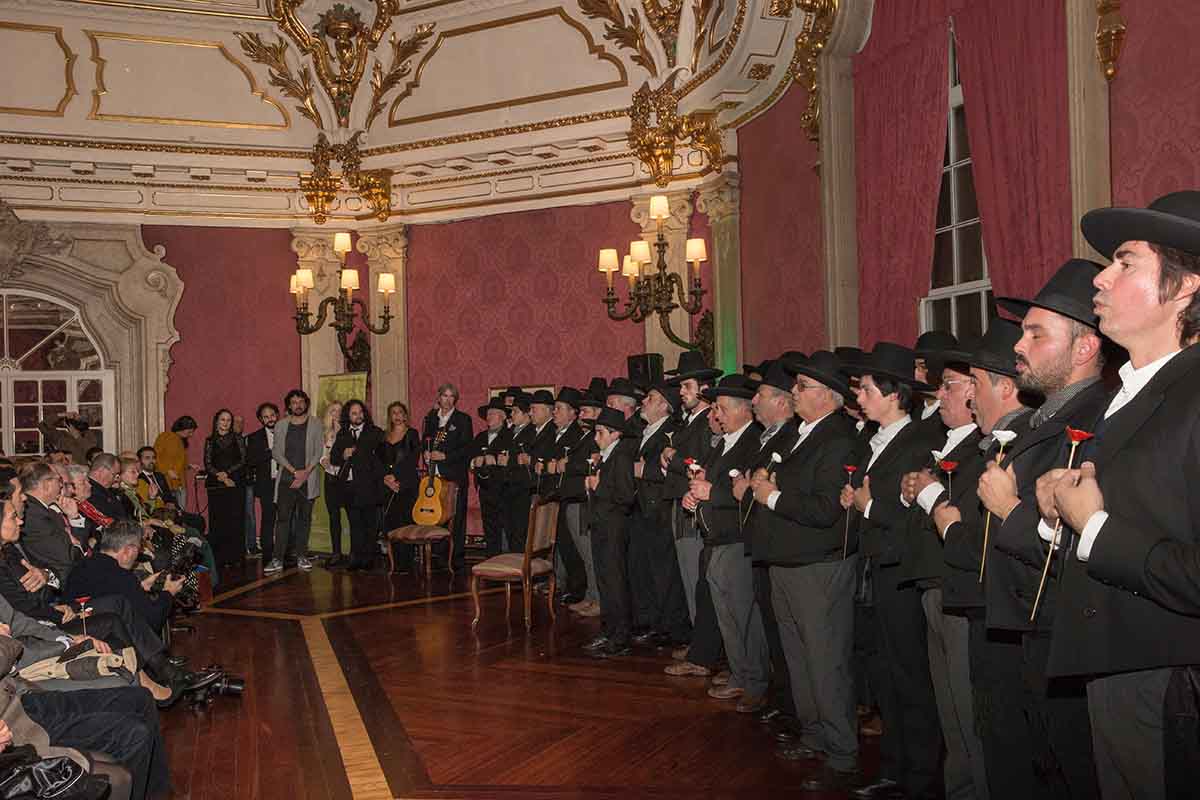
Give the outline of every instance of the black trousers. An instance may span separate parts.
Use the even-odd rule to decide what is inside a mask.
[[[561,589],[567,594],[574,595],[581,599],[587,593],[588,585],[586,567],[583,559],[579,552],[574,538],[570,532],[567,517],[568,502],[560,502],[557,526],[556,549],[557,556],[562,559],[566,575],[566,585]]]
[[[772,601],[772,592],[769,568],[765,565],[754,565],[753,570],[754,589],[756,600],[759,606],[768,645],[771,671],[767,697],[767,703],[790,717],[796,717],[796,709],[791,687],[790,674]]]
[[[460,570],[465,567],[465,538],[467,519],[468,491],[465,483],[460,486],[456,499],[455,513],[452,525],[451,533],[453,545],[453,569]]]
[[[701,549],[700,556],[699,574],[696,590],[696,612],[687,659],[691,663],[715,670],[724,657],[724,646],[709,585],[707,579],[708,564],[711,557],[711,548],[706,545]]]
[[[373,505],[347,505],[346,510],[350,527],[350,556],[351,564],[365,567],[370,565],[374,557],[378,523],[378,507]]]
[[[635,631],[647,631],[656,629],[658,618],[657,600],[655,596],[653,574],[651,566],[654,529],[656,521],[654,515],[643,512],[640,507],[636,507],[629,519],[629,534],[627,546],[627,575],[630,593],[632,626]]]
[[[89,606],[96,610],[86,621],[86,631],[88,635],[104,641],[116,649],[132,646],[137,654],[139,665],[145,666],[152,665],[165,651],[165,644],[148,622],[134,617],[131,606],[124,596],[108,595],[89,600]],[[85,627],[84,621],[77,618],[58,627],[72,635],[83,635]]]
[[[615,645],[626,645],[630,638],[630,607],[626,566],[628,530],[628,520],[616,521],[605,521],[590,528],[590,536],[603,622],[603,631]]]
[[[881,776],[899,782],[911,799],[932,798],[940,793],[942,785],[941,755],[942,751],[941,729],[931,680],[926,637],[927,624],[918,589],[910,585],[904,588],[899,588],[900,570],[893,566],[874,570],[874,598],[878,636],[884,668],[870,677],[878,699],[883,726],[880,748]]]
[[[51,745],[104,753],[129,770],[133,779],[132,799],[137,800],[169,791],[170,783],[165,749],[159,726],[158,710],[149,692],[139,686],[64,692],[30,692],[20,698],[26,714],[46,731]]]
[[[670,517],[671,505],[665,502],[658,505],[651,514],[635,514],[637,529],[631,533],[630,556],[631,592],[636,592],[633,583],[636,539],[637,580],[640,584],[648,627],[655,631],[669,635],[674,642],[682,643],[688,641],[691,635],[691,627]]]
[[[871,677],[883,669],[879,654],[877,627],[874,606],[856,601],[854,616],[854,630],[853,663],[855,683],[856,704],[869,709],[875,709],[878,705],[873,685],[876,681]]]
[[[336,476],[326,474],[324,478],[324,499],[328,514],[331,548],[332,556],[340,556],[342,552],[342,511],[344,506],[341,483]]]
[[[1047,679],[1046,673],[1050,644],[1050,633],[1027,632],[1022,635],[1022,673],[1026,688],[1025,712],[1029,723],[1029,737],[1034,748],[1034,774],[1040,790],[1035,796],[1073,800],[1100,796],[1085,683],[1082,679],[1070,678]]]
[[[268,552],[273,554],[274,548],[274,532],[276,517],[276,507],[273,492],[263,496],[257,496],[261,512],[261,519],[259,529],[260,547],[265,557]]]
[[[504,516],[504,529],[507,533],[509,553],[523,553],[527,534],[531,495],[529,491],[522,486],[505,492],[503,500]]]
[[[498,477],[481,479],[477,477],[476,484],[480,505],[487,557],[500,554],[503,550],[504,520],[503,489]]]
[[[969,619],[969,658],[976,724],[983,748],[990,796],[994,798],[1040,797],[1033,769],[1033,748],[1025,715],[1026,689],[1022,673],[1023,656],[1020,633],[1014,631],[988,630],[983,615]]]

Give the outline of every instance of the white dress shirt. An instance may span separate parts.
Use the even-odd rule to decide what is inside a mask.
[[[948,432],[947,440],[941,451],[945,456],[953,451],[959,444],[977,428],[977,424],[973,422],[953,429]],[[927,514],[931,514],[934,501],[946,488],[939,482],[934,482],[921,491],[916,498],[918,504]],[[909,506],[902,498],[902,505]]]
[[[669,419],[665,416],[654,423],[647,425],[643,430],[641,437],[641,442],[639,446],[639,452],[643,449],[649,440]]]
[[[912,421],[910,416],[906,415],[885,427],[881,427],[870,439],[869,444],[872,454],[867,466],[866,472],[868,473],[878,457],[898,434]],[[863,517],[870,520],[870,511],[873,505],[873,498],[867,505],[863,512]]]
[[[814,428],[830,414],[826,414],[812,422],[808,422],[802,421],[798,427],[798,437],[790,452],[794,453],[797,448],[802,444]],[[776,489],[768,496],[767,505],[773,511],[782,493],[780,490]]]

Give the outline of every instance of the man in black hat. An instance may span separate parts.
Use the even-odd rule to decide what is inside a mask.
[[[978,456],[981,437],[970,406],[972,387],[968,353],[950,350],[926,355],[941,380],[935,393],[937,414],[946,432],[935,461],[927,469],[904,476],[901,490],[902,500],[911,510],[901,568],[903,577],[919,591],[927,623],[928,657],[946,753],[943,770],[946,797],[988,797],[982,745],[976,731],[968,655],[969,632],[966,617],[943,612],[943,575],[945,568],[942,541],[931,517],[936,503],[951,489],[955,500],[968,488],[959,471]],[[975,498],[973,485],[969,497]]]
[[[423,449],[427,451],[430,471],[457,484],[459,488],[457,497],[452,530],[454,569],[459,571],[465,564],[465,537],[468,493],[467,489],[468,465],[473,439],[473,425],[469,415],[456,408],[460,393],[455,385],[447,382],[438,387],[436,405],[424,418],[422,426]]]
[[[488,558],[503,552],[504,529],[504,490],[503,471],[499,468],[497,458],[500,453],[507,450],[511,441],[511,434],[507,428],[508,410],[501,398],[497,397],[484,406],[478,407],[478,413],[487,425],[474,439],[470,466],[479,498],[486,548]]]
[[[752,568],[746,552],[738,502],[733,493],[734,479],[742,475],[757,455],[762,428],[754,421],[751,401],[754,395],[753,385],[742,376],[726,376],[712,391],[716,406],[715,414],[724,433],[716,446],[703,476],[690,481],[689,490],[683,501],[684,508],[694,512],[711,552],[706,573],[731,673],[728,685],[710,687],[708,696],[721,700],[744,698],[738,702],[758,707],[768,687],[768,652],[759,608],[755,601]]]
[[[1022,403],[1017,382],[1016,355],[1013,348],[1022,335],[1020,326],[1006,319],[993,319],[986,334],[973,346],[964,350],[971,377],[971,406],[982,436],[975,454],[962,460],[953,477],[953,493],[945,492],[933,500],[932,518],[944,543],[943,555],[942,606],[944,614],[964,617],[968,627],[967,653],[975,722],[983,752],[987,792],[992,798],[1031,797],[1040,794],[1034,781],[1032,749],[1021,705],[1013,700],[1025,693],[1020,668],[1020,638],[1009,632],[987,632],[984,588],[979,580],[985,528],[991,545],[993,525],[977,495],[978,479],[1000,451],[1001,438],[1006,450],[1015,446],[1016,430],[1031,412]]]
[[[772,452],[780,454],[754,473],[751,488],[754,504],[751,533],[754,559],[769,566],[771,598],[785,660],[799,741],[779,752],[786,759],[825,757],[823,773],[804,783],[804,790],[837,791],[850,787],[857,769],[858,735],[851,664],[857,554],[845,544],[845,511],[838,502],[855,439],[852,421],[840,411],[849,388],[833,353],[818,350],[810,358],[785,361],[782,366],[795,377],[790,394],[792,405],[801,422],[789,446]]]
[[[1063,577],[1048,667],[1051,677],[1085,676],[1100,790],[1105,798],[1191,797],[1200,760],[1196,727],[1196,665],[1200,665],[1200,524],[1194,501],[1200,457],[1196,427],[1200,419],[1200,348],[1196,348],[1200,305],[1200,191],[1182,191],[1159,198],[1147,209],[1103,209],[1084,215],[1081,228],[1091,245],[1114,261],[1094,278],[1100,330],[1129,352],[1129,361],[1119,369],[1121,385],[1090,430],[1096,436],[1077,469],[1045,480],[1056,485],[1043,513],[1059,515],[1072,535],[1063,543]]]
[[[1019,388],[1046,399],[1018,428],[1018,440],[1006,451],[1001,465],[990,464],[979,482],[978,495],[993,515],[990,540],[993,548],[985,574],[988,629],[1018,633],[1022,643],[1019,654],[1026,685],[1023,695],[1005,700],[1020,705],[1030,722],[1027,733],[1034,754],[1035,777],[1043,790],[1087,798],[1098,795],[1083,681],[1062,680],[1050,685],[1045,676],[1060,586],[1056,573],[1046,580],[1036,616],[1032,614],[1046,560],[1046,546],[1039,537],[1038,478],[1051,469],[1065,467],[1069,450],[1066,428],[1089,430],[1107,402],[1107,391],[1101,382],[1104,354],[1093,306],[1099,264],[1074,258],[1063,265],[1032,300],[999,298],[998,306],[1022,318],[1023,335],[1015,346]]]
[[[938,413],[941,404],[936,391],[941,382],[941,373],[946,363],[945,355],[958,349],[958,340],[951,332],[939,330],[931,330],[921,334],[916,341],[914,348],[914,376],[916,380],[934,387],[934,391],[922,393],[920,414],[913,413],[914,421],[928,428],[931,436],[946,436],[946,428],[942,418]]]
[[[606,395],[606,406],[620,411],[630,425],[627,436],[641,435],[642,422],[637,413],[640,393],[631,381],[621,376],[613,379],[609,385]],[[625,446],[629,446],[631,440],[627,438]]]
[[[630,616],[628,592],[626,581],[626,557],[628,516],[635,501],[632,449],[618,446],[629,424],[616,409],[604,408],[597,418],[594,437],[599,452],[592,458],[592,473],[585,480],[588,497],[587,519],[594,560],[603,621],[602,632],[584,648],[597,657],[614,657],[630,654]]]
[[[679,387],[659,382],[650,388],[639,413],[645,423],[636,452],[634,467],[637,502],[631,520],[629,555],[629,579],[634,611],[635,642],[678,646],[686,643],[690,628],[670,523],[670,501],[664,498],[665,475],[661,462],[662,451],[670,445],[676,430],[672,417],[681,406]]]
[[[883,655],[871,673],[871,685],[877,696],[882,719],[880,780],[856,793],[863,797],[894,796],[899,789],[911,797],[933,796],[940,788],[940,728],[930,675],[926,637],[926,622],[917,588],[903,582],[902,560],[909,513],[901,503],[901,478],[930,464],[930,451],[944,443],[912,420],[919,394],[932,388],[916,380],[912,349],[882,341],[852,370],[859,375],[858,403],[866,417],[880,425],[850,481],[844,486],[840,499],[844,508],[853,507],[850,532],[861,537],[861,553],[870,560],[878,640]]]
[[[552,416],[555,427],[555,433],[552,448],[553,457],[546,464],[547,471],[553,478],[547,482],[552,488],[543,487],[543,491],[560,499],[558,532],[568,534],[557,539],[556,552],[561,570],[562,601],[568,605],[582,601],[587,593],[589,580],[593,579],[589,544],[584,537],[580,512],[580,501],[568,502],[560,492],[568,459],[572,450],[589,438],[588,433],[577,422],[582,393],[572,387],[563,386],[555,399]]]
[[[572,612],[591,617],[601,614],[592,546],[585,520],[587,493],[585,481],[590,472],[592,455],[599,451],[594,437],[595,422],[605,404],[606,383],[601,379],[593,379],[591,388],[578,399],[579,409],[575,424],[583,433],[576,444],[572,445],[565,459],[560,458],[555,465],[558,483],[556,492],[561,504],[567,508],[568,530],[575,536],[575,530],[570,524],[578,524],[578,539],[576,546],[583,561],[587,579],[587,585],[582,598],[567,605]]]
[[[531,398],[530,416],[534,431],[529,453],[518,459],[518,463],[523,462],[531,468],[534,476],[534,493],[540,493],[544,490],[549,491],[551,484],[542,485],[546,475],[548,463],[559,455],[554,440],[557,429],[553,422],[554,396],[550,391],[542,389],[534,392]],[[522,550],[524,542],[522,537]]]
[[[497,461],[503,473],[503,488],[502,505],[504,509],[504,527],[509,552],[523,553],[528,526],[528,518],[532,491],[535,484],[535,477],[529,457],[533,445],[535,432],[531,417],[532,397],[524,392],[515,397],[510,410],[511,429],[507,452],[499,454]]]
[[[708,367],[699,351],[682,351],[677,369],[669,371],[669,383],[677,385],[682,408],[679,429],[673,437],[671,445],[663,450],[659,460],[665,472],[664,497],[671,502],[670,516],[677,563],[692,630],[688,646],[673,650],[674,663],[665,667],[666,674],[677,676],[710,676],[724,652],[704,569],[707,562],[702,538],[696,524],[695,516],[682,508],[681,501],[688,491],[688,463],[699,465],[705,462],[712,447],[712,434],[709,427],[710,404],[703,394],[720,374],[720,370]]]

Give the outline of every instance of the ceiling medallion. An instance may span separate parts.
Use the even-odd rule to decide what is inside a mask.
[[[327,221],[329,209],[344,183],[351,189],[357,192],[370,207],[379,221],[387,221],[391,214],[391,187],[392,171],[387,169],[361,170],[361,155],[358,141],[363,132],[358,131],[343,144],[331,144],[323,132],[319,134],[312,151],[311,158],[314,168],[311,173],[300,177],[300,189],[309,205],[311,215],[316,224],[321,225]],[[330,167],[335,160],[342,165],[342,173],[336,176]]]
[[[626,23],[624,14],[616,0],[578,0],[579,6],[584,15],[590,19],[600,19],[606,23],[604,38],[622,48],[634,51],[631,61],[643,67],[653,76],[658,76],[658,71],[652,56],[646,46],[644,30],[636,8],[630,8],[630,22]]]
[[[319,14],[317,23],[309,30],[299,19],[296,12],[305,0],[269,0],[270,16],[281,29],[312,62],[318,81],[332,102],[339,128],[349,128],[351,110],[355,94],[365,72],[369,54],[374,51],[401,8],[400,0],[374,0],[375,14],[369,27],[357,10],[342,3],[337,3]],[[287,48],[281,37],[274,46],[265,44],[257,34],[238,32],[238,37],[248,58],[268,67],[272,84],[289,96],[302,101],[300,111],[323,130],[325,125],[312,103],[311,72],[307,64],[294,77],[285,60]],[[392,34],[393,62],[386,73],[377,59],[374,66],[372,83],[374,94],[367,128],[382,109],[383,95],[406,75],[410,69],[408,61],[428,39],[434,27],[431,23],[418,26],[410,36],[398,42]]]
[[[0,198],[0,284],[24,275],[22,264],[29,256],[44,255],[56,255],[72,245],[73,241],[69,236],[52,234],[45,223],[22,222],[9,205]]]
[[[678,114],[678,98],[674,92],[675,71],[659,89],[652,89],[647,82],[635,93],[630,113],[631,126],[628,138],[632,148],[647,168],[658,186],[667,187],[672,173],[677,146],[689,144],[707,155],[708,164],[700,174],[721,170],[724,160],[724,151],[715,111],[699,110],[683,115]]]

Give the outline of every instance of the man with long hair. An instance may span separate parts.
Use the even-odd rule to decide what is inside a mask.
[[[369,412],[362,401],[352,398],[343,405],[339,431],[330,454],[331,465],[339,468],[338,476],[342,489],[342,496],[349,520],[351,541],[349,571],[355,571],[370,568],[378,520],[378,508],[382,500],[384,469],[378,450],[384,438],[384,432],[373,423]]]
[[[283,400],[289,416],[277,423],[271,457],[280,467],[275,486],[276,518],[273,551],[268,553],[268,541],[263,540],[264,575],[280,572],[294,557],[296,566],[304,570],[312,569],[307,554],[313,502],[320,493],[320,472],[316,469],[323,454],[324,439],[319,421],[309,415],[310,403],[308,395],[300,389],[292,389]]]

